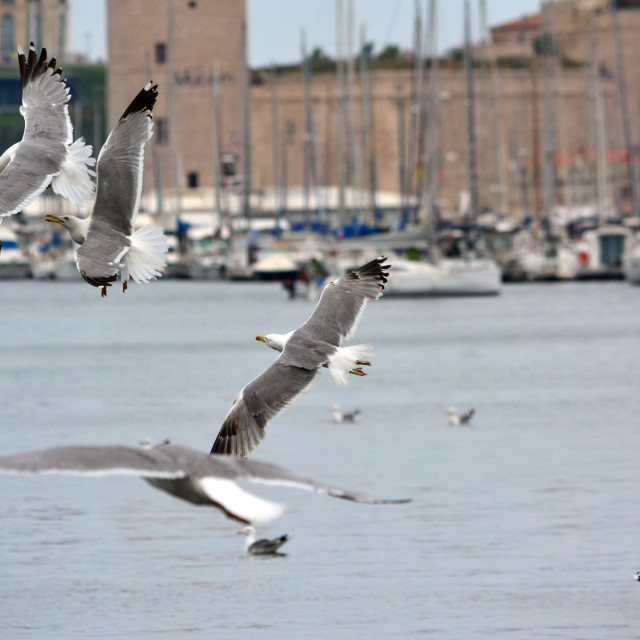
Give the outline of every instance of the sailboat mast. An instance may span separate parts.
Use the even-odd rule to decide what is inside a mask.
[[[242,50],[243,54],[242,69],[243,105],[243,174],[242,213],[247,222],[247,226],[250,231],[252,215],[250,198],[251,190],[251,114],[250,91],[250,77],[248,63],[248,52],[247,29],[246,21],[242,23]]]
[[[163,225],[164,224],[163,215],[162,185],[160,156],[157,149],[158,142],[157,135],[151,140],[151,153],[152,171],[154,187],[156,207],[156,215]],[[149,51],[145,51],[145,69],[147,78],[153,77],[151,66]],[[94,146],[98,148],[98,137],[94,132]],[[94,128],[95,126],[95,118],[94,120]]]
[[[628,178],[631,201],[632,215],[637,218],[640,214],[640,203],[638,195],[637,175],[630,120],[626,79],[620,34],[617,5],[617,0],[610,0],[610,9],[612,28],[612,41],[616,66],[616,75],[620,97],[620,101]]]
[[[478,181],[476,156],[477,152],[477,146],[475,126],[475,100],[473,78],[473,64],[471,46],[471,21],[469,0],[464,0],[464,44],[465,58],[464,63],[467,94],[466,104],[467,108],[467,139],[468,145],[467,164],[470,206],[469,224],[473,225],[478,211]]]
[[[175,33],[175,5],[174,0],[169,0],[168,27],[169,62],[169,85],[170,107],[170,140],[173,159],[173,165],[175,197],[175,212],[176,217],[180,215],[182,207],[181,202],[182,176],[183,176],[182,159],[179,140],[179,124],[177,100],[176,66],[177,62],[177,57]]]
[[[282,214],[281,197],[280,156],[280,144],[278,102],[276,69],[272,67],[270,75],[271,102],[272,122],[272,138],[273,142],[272,147],[273,157],[274,191],[275,221],[274,231],[276,235],[280,235],[281,227],[280,223]]]
[[[361,213],[363,209],[364,178],[362,156],[359,141],[359,134],[356,119],[354,103],[355,89],[355,58],[353,52],[354,26],[354,13],[353,0],[346,0],[347,4],[346,39],[346,93],[345,97],[346,109],[346,123],[348,154],[348,163],[352,197],[352,209]]]
[[[500,76],[496,60],[496,55],[490,33],[486,0],[480,0],[480,5],[484,42],[485,54],[488,59],[492,86],[490,106],[490,120],[493,125],[496,157],[495,161],[497,170],[498,188],[498,208],[501,213],[506,213],[509,209],[509,195],[506,171],[504,136],[502,122],[502,92]]]
[[[345,149],[346,137],[345,80],[345,74],[343,54],[343,13],[341,0],[336,0],[335,4],[336,38],[336,64],[337,86],[337,133],[338,177],[338,218],[339,224],[345,224],[345,199],[346,177]]]
[[[405,143],[406,137],[406,128],[405,119],[406,103],[405,99],[401,94],[402,88],[399,84],[397,88],[398,96],[396,99],[397,111],[397,133],[398,155],[398,180],[400,192],[400,205],[402,217],[402,221],[406,222],[407,213],[408,213],[406,184],[406,147]]]
[[[369,185],[370,189],[369,208],[371,223],[377,224],[377,208],[376,202],[377,182],[377,170],[373,131],[373,108],[370,81],[368,54],[366,47],[366,30],[363,24],[360,31],[361,38],[360,39],[361,48],[360,61],[360,68],[362,84],[363,139],[364,153],[369,170]]]
[[[437,52],[437,0],[430,0],[429,5],[428,33],[429,49],[429,107],[427,115],[425,163],[427,168],[427,175],[428,191],[426,205],[426,219],[428,231],[432,236],[435,230],[436,216],[436,205],[438,196],[437,169],[438,158],[437,125],[439,116],[438,101],[438,80],[439,62]]]
[[[222,206],[222,181],[221,168],[222,164],[221,151],[221,142],[220,138],[221,128],[220,100],[219,95],[219,64],[215,63],[213,67],[212,80],[212,112],[213,151],[214,178],[215,194],[215,204],[218,215],[218,222],[221,231],[224,225]]]
[[[605,131],[604,109],[602,91],[599,75],[598,52],[598,38],[594,28],[592,26],[590,36],[590,68],[591,100],[595,107],[594,114],[596,158],[596,198],[597,214],[599,218],[603,215],[608,200],[607,187],[606,151],[607,145]]]
[[[555,122],[554,95],[555,91],[553,66],[557,56],[556,50],[555,5],[555,0],[551,0],[550,7],[550,24],[546,25],[546,32],[548,36],[544,41],[544,48],[541,52],[544,56],[544,80],[542,132],[542,162],[541,166],[542,190],[542,216],[547,219],[555,202],[556,167],[555,162]]]
[[[408,182],[406,192],[415,197],[414,214],[413,219],[417,218],[419,189],[421,179],[420,162],[422,158],[420,141],[422,137],[420,132],[423,116],[423,50],[420,1],[415,0],[413,63],[410,104],[410,133],[408,143],[408,166],[410,170],[406,177]]]
[[[305,215],[305,224],[308,229],[310,228],[310,199],[312,151],[312,128],[311,111],[310,88],[310,63],[306,45],[306,34],[303,29],[301,33],[301,54],[303,66],[303,91],[304,113],[304,187],[303,191]]]

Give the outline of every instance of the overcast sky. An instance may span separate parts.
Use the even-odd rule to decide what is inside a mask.
[[[249,26],[250,64],[254,66],[294,62],[300,59],[300,32],[304,29],[307,34],[308,50],[319,47],[329,54],[335,54],[335,0],[247,0]],[[367,40],[374,43],[377,52],[387,44],[397,44],[404,48],[411,48],[415,0],[354,0],[354,20],[357,30],[364,24],[367,34]],[[71,0],[71,50],[88,54],[91,60],[106,58],[104,7],[106,0]],[[462,13],[463,0],[439,0],[438,42],[440,53],[461,45],[463,29]],[[538,11],[540,0],[486,0],[490,25],[521,17]],[[475,38],[478,34],[478,0],[472,0]],[[419,0],[423,16],[426,12],[427,0]]]

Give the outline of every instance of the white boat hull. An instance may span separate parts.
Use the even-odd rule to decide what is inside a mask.
[[[389,280],[385,287],[385,296],[464,296],[497,295],[501,289],[501,270],[494,260],[478,258],[464,259],[444,259],[434,263],[399,260],[393,260]]]

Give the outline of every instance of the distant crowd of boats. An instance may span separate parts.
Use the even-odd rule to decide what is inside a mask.
[[[385,289],[385,295],[421,296],[494,295],[499,293],[503,282],[514,282],[589,279],[626,279],[633,284],[640,284],[640,226],[618,223],[596,224],[592,222],[574,226],[560,236],[531,228],[500,224],[471,230],[453,227],[441,229],[431,236],[420,226],[408,227],[400,231],[373,232],[344,239],[333,235],[293,232],[277,235],[266,225],[264,231],[238,234],[231,239],[209,229],[191,227],[182,233],[168,232],[169,256],[164,278],[250,280],[278,280],[294,295],[304,292],[309,295],[327,279],[341,274],[378,255],[387,255],[393,262],[393,275]],[[3,224],[0,228],[0,279],[80,280],[74,258],[74,247],[67,238],[41,226]]]

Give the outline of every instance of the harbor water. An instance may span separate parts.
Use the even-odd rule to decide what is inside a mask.
[[[271,423],[255,456],[333,484],[387,498],[413,498],[406,505],[363,505],[285,488],[250,487],[287,505],[285,516],[257,530],[260,536],[290,535],[281,558],[246,558],[237,525],[217,511],[180,502],[131,477],[0,476],[0,638],[248,639],[361,638],[561,638],[639,638],[640,584],[632,578],[640,568],[640,291],[626,282],[513,285],[494,298],[382,299],[368,305],[353,341],[373,343],[376,352],[366,378],[354,378],[348,388],[337,388],[327,373]],[[315,303],[289,299],[278,284],[162,281],[121,291],[113,286],[106,300],[85,283],[1,282],[0,386],[2,437],[0,454],[61,444],[136,444],[144,438],[172,440],[207,452],[237,392],[272,362],[276,354],[254,339],[257,334],[291,331],[308,317]],[[448,427],[446,408],[477,410],[469,427]],[[355,424],[332,424],[330,405],[362,411]]]

